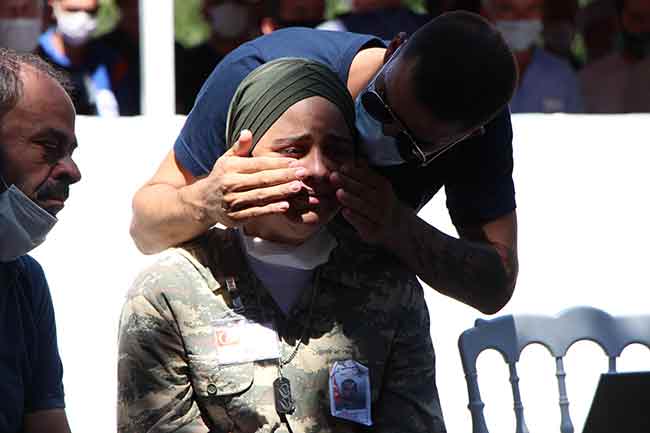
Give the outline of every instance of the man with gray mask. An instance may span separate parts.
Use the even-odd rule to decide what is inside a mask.
[[[3,0],[0,4],[0,47],[12,49],[21,52],[33,52],[38,45],[38,39],[42,31],[42,0]]]
[[[61,362],[58,351],[53,307],[48,285],[40,265],[27,254],[44,241],[47,234],[57,221],[56,214],[63,208],[70,185],[80,180],[81,175],[71,156],[76,147],[74,106],[67,92],[68,80],[34,54],[20,54],[0,47],[0,431],[4,433],[70,433],[65,411]]]
[[[215,67],[229,52],[251,39],[259,35],[259,25],[263,4],[262,0],[202,0],[201,11],[204,18],[209,25],[211,30],[209,39],[200,45],[187,49],[176,49],[176,88],[177,110],[178,114],[187,114],[191,110],[197,95],[203,84]]]
[[[583,112],[583,103],[577,76],[572,67],[566,60],[537,45],[542,40],[544,7],[544,0],[482,0],[482,14],[495,24],[514,53],[519,67],[520,76],[518,88],[510,104],[510,108],[513,113],[524,112]]]

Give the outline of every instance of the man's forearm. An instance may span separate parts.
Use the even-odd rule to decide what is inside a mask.
[[[454,238],[438,230],[424,221],[408,209],[404,209],[400,221],[386,246],[392,251],[425,282],[439,292],[473,307],[487,314],[493,314],[502,308],[511,297],[516,279],[517,269],[515,253],[508,248],[493,245],[487,242],[477,242]]]
[[[211,227],[212,222],[196,214],[192,207],[184,198],[184,188],[189,188],[188,186],[180,188],[165,184],[145,185],[136,193],[133,200],[133,215],[130,232],[139,250],[146,254],[154,254],[174,245],[184,242],[203,233]]]

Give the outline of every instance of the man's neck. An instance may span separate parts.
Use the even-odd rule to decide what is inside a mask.
[[[78,65],[82,63],[85,51],[84,45],[76,47],[66,43],[62,33],[55,31],[52,35],[52,43],[54,48],[58,53],[66,56],[70,61],[71,65]]]
[[[347,86],[353,98],[356,98],[360,92],[364,89],[372,78],[384,63],[384,57],[386,52],[386,48],[381,48],[376,47],[360,50],[354,58],[349,71]]]

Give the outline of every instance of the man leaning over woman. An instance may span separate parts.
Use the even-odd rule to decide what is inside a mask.
[[[389,257],[355,240],[349,227],[335,216],[339,209],[329,177],[330,171],[356,157],[355,106],[346,88],[328,68],[309,60],[286,58],[267,63],[256,69],[239,85],[228,114],[227,143],[232,146],[242,129],[250,129],[256,140],[250,156],[258,158],[287,157],[298,159],[306,172],[301,195],[291,204],[291,213],[258,218],[237,229],[213,229],[188,244],[167,251],[160,260],[143,272],[131,288],[120,320],[118,430],[122,432],[428,432],[445,432],[435,381],[434,354],[429,332],[429,319],[422,291],[414,275]]]

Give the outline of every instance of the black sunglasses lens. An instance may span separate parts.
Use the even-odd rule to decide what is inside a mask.
[[[386,107],[384,103],[376,93],[369,91],[365,91],[361,96],[361,101],[364,107],[369,114],[376,120],[383,124],[391,123],[394,121],[393,117]]]

